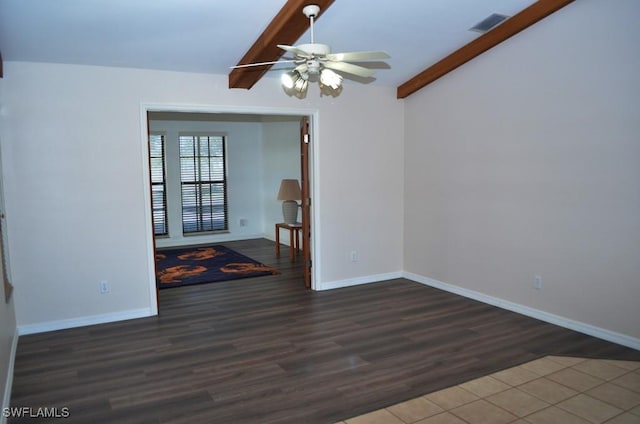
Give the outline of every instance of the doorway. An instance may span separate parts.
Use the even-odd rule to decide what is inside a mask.
[[[283,177],[301,179],[304,160],[309,172],[309,197],[313,197],[313,169],[313,149],[309,143],[306,159],[302,153],[300,123],[303,117],[313,126],[317,119],[317,111],[309,111],[307,115],[299,110],[257,110],[245,109],[219,110],[215,108],[192,108],[152,105],[142,106],[144,128],[145,174],[147,178],[147,187],[151,187],[150,164],[151,157],[147,134],[164,133],[167,139],[177,137],[178,132],[214,132],[228,137],[228,166],[229,194],[228,227],[223,231],[192,236],[185,236],[179,227],[182,213],[179,204],[167,202],[165,213],[168,234],[157,236],[157,225],[151,225],[158,212],[151,189],[145,190],[147,208],[149,265],[150,277],[150,295],[157,314],[158,301],[155,277],[155,248],[228,242],[260,237],[275,240],[274,224],[282,221],[281,203],[276,200],[277,189]],[[180,190],[180,182],[168,175],[164,194],[174,194]],[[309,265],[315,250],[312,245],[316,237],[312,237],[305,250],[309,257]],[[313,270],[309,274],[314,288]],[[309,214],[307,220],[310,225],[313,214]],[[312,236],[311,225],[308,234]],[[176,154],[175,150],[166,154]],[[256,142],[256,133],[260,139]]]

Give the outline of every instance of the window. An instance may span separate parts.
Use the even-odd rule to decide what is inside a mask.
[[[164,236],[168,235],[168,226],[165,169],[165,134],[150,134],[149,140],[150,150],[150,162],[152,195],[152,214],[154,233],[157,236]]]
[[[225,137],[220,135],[207,135],[181,134],[179,138],[180,164],[180,174],[182,198],[182,214],[183,234],[189,234],[228,230],[226,169],[225,150]]]

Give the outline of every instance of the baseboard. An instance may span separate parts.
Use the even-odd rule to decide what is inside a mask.
[[[290,245],[289,241],[289,237],[283,233],[282,232],[283,236],[281,236],[279,240],[281,245],[289,246]],[[261,238],[274,242],[276,241],[275,236],[262,234]],[[300,240],[300,243],[302,243],[302,240]]]
[[[508,310],[543,321],[614,343],[629,347],[633,349],[640,350],[640,339],[608,330],[585,323],[526,306],[471,290],[415,274],[411,273],[403,272],[403,277],[416,282],[456,294],[504,309]]]
[[[59,330],[85,326],[107,323],[126,320],[147,317],[155,315],[149,307],[142,309],[132,310],[113,313],[89,316],[62,320],[23,325],[18,325],[18,335],[24,335],[33,334]]]
[[[221,244],[226,242],[248,240],[264,238],[264,234],[245,234],[241,235],[228,233],[230,234],[210,236],[201,235],[197,236],[188,236],[181,239],[173,240],[166,238],[156,238],[156,248],[162,249],[169,248],[177,248],[204,245]]]
[[[375,275],[355,278],[330,282],[321,283],[316,289],[320,291],[341,288],[358,285],[378,282],[388,280],[400,278],[404,275],[399,271],[395,272]]]
[[[2,403],[2,411],[6,408],[10,407],[10,403],[12,387],[14,371],[15,360],[17,349],[18,337],[18,329],[16,328],[14,332],[11,348],[8,367],[7,368],[7,375],[5,383],[5,388],[4,395]],[[4,414],[0,414],[0,424],[6,424],[7,419]]]

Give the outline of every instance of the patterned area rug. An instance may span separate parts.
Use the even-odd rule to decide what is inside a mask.
[[[195,248],[185,248],[165,250],[158,250],[155,257],[157,274],[156,279],[157,286],[161,289],[197,284],[219,282],[244,278],[279,274],[278,270],[258,262],[233,250],[220,245]]]

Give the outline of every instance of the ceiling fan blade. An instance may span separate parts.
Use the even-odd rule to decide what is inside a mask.
[[[282,45],[277,45],[277,47],[278,47],[297,56],[307,58],[311,56],[305,51],[294,46]]]
[[[348,61],[371,60],[387,59],[391,57],[389,54],[383,51],[362,51],[360,52],[355,52],[337,53],[327,54],[326,57],[328,60],[337,61]]]
[[[366,78],[370,77],[374,75],[375,71],[361,66],[343,62],[331,61],[327,61],[322,64],[327,68],[340,71],[362,77]]]
[[[297,61],[295,60],[277,60],[279,61],[274,61],[262,62],[247,64],[238,65],[230,67],[231,69],[242,68],[252,67],[256,66],[271,65],[281,63],[293,63]]]

